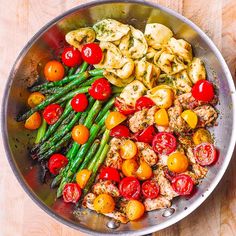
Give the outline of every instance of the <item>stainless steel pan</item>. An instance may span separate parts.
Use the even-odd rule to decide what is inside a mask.
[[[236,122],[236,109],[235,105],[236,97],[234,84],[226,63],[218,50],[210,39],[195,25],[187,19],[173,11],[164,7],[140,1],[98,1],[79,6],[61,15],[42,28],[28,43],[23,49],[16,61],[11,71],[5,91],[2,114],[2,132],[7,156],[13,171],[24,189],[35,202],[50,215],[71,227],[90,234],[107,234],[111,235],[116,234],[139,235],[150,233],[164,228],[177,222],[195,210],[210,194],[219,182],[227,168],[233,152],[236,138],[235,126]],[[183,38],[188,41],[193,45],[195,55],[202,58],[206,65],[208,77],[213,82],[218,85],[219,91],[220,105],[217,107],[220,113],[219,124],[214,130],[216,140],[216,144],[220,151],[219,161],[210,169],[208,176],[199,186],[195,195],[188,199],[176,199],[173,203],[172,209],[162,210],[151,212],[144,218],[136,222],[121,225],[114,229],[106,227],[110,220],[106,217],[90,212],[81,215],[77,217],[72,214],[73,208],[70,204],[66,204],[59,200],[55,202],[55,192],[50,189],[48,184],[41,185],[39,179],[39,170],[36,164],[31,161],[28,152],[28,148],[32,142],[35,134],[24,129],[22,124],[15,121],[16,114],[25,109],[26,100],[28,95],[27,86],[31,84],[36,78],[38,73],[44,62],[53,57],[55,52],[63,46],[64,35],[69,31],[80,27],[93,25],[96,22],[105,18],[113,18],[126,23],[131,24],[142,30],[147,22],[158,22],[166,25],[172,29],[177,37]]]

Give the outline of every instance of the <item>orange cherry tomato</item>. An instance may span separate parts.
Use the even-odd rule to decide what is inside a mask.
[[[29,97],[27,103],[28,101],[28,105],[32,108],[36,106],[41,103],[41,102],[45,100],[45,97],[42,93],[38,92],[35,92],[31,93]]]
[[[111,112],[110,112],[105,121],[105,124],[106,128],[110,130],[111,129],[123,122],[123,121],[127,119],[128,118],[124,115],[117,111],[113,111]]]
[[[124,141],[120,148],[120,156],[124,159],[132,159],[137,153],[137,147],[135,143],[131,140],[130,141],[129,139]]]
[[[134,221],[132,220],[136,220],[140,218],[144,215],[145,209],[144,205],[139,201],[137,200],[130,200],[127,205],[126,208],[126,214],[129,220]]]
[[[40,114],[37,112],[33,113],[25,122],[25,128],[32,130],[38,129],[40,126],[42,121],[41,118]]]
[[[187,158],[183,153],[179,152],[175,152],[171,154],[170,154],[168,158],[167,165],[169,170],[176,173],[181,173],[187,170],[189,163]]]
[[[73,140],[79,144],[81,144],[81,145],[86,143],[90,135],[90,133],[87,127],[81,124],[74,126],[72,130],[72,136]]]
[[[94,203],[94,209],[99,213],[109,213],[113,212],[115,208],[115,204],[114,200],[110,195],[106,194],[100,194],[100,195],[96,197],[96,200],[95,198],[93,205]]]
[[[65,70],[62,64],[62,63],[59,62],[55,60],[51,60],[53,61],[50,61],[46,64],[44,68],[44,72],[45,78],[49,81],[57,81],[61,80],[64,76]]]
[[[125,160],[122,164],[122,171],[125,176],[130,177],[134,177],[136,176],[136,172],[138,168],[138,165],[136,161],[134,160],[136,159],[129,159]]]
[[[145,180],[150,179],[153,173],[152,174],[152,169],[145,161],[141,161],[140,165],[136,172],[136,175],[139,180]]]
[[[91,171],[87,169],[83,169],[79,171],[76,175],[76,181],[77,183],[80,187],[82,189],[86,186],[87,182],[89,179],[92,172],[93,171]]]

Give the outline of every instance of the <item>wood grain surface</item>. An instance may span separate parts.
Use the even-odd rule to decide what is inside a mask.
[[[0,94],[3,94],[3,90],[10,70],[19,52],[29,39],[46,23],[61,13],[85,1],[75,1],[51,0],[47,1],[39,0],[0,0],[0,48],[1,56],[0,71],[1,77]],[[41,235],[48,236],[62,236],[85,235],[69,228],[53,219],[44,212],[34,203],[30,199],[20,186],[9,167],[1,140],[0,143],[0,150],[1,154],[0,163],[0,236],[37,236]],[[236,152],[223,179],[210,197],[194,212],[186,218],[174,225],[154,234],[157,236],[186,236],[191,235],[196,236],[200,235],[215,236],[217,235],[230,236],[236,235]],[[236,4],[234,0],[151,0],[168,7],[182,14],[201,27],[214,42],[222,53],[235,79],[236,57]]]

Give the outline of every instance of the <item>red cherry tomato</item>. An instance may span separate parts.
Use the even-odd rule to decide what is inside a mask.
[[[140,197],[141,187],[139,182],[137,178],[133,177],[126,177],[122,179],[119,185],[119,188],[120,194],[124,197],[129,200],[138,199]]]
[[[200,165],[205,166],[210,165],[216,161],[217,157],[217,153],[216,149],[213,144],[207,143],[202,143],[198,145],[194,148],[194,156],[196,160]]]
[[[85,94],[77,94],[76,97],[75,95],[71,101],[71,105],[74,111],[78,112],[82,112],[85,111],[88,105],[88,100]]]
[[[60,169],[64,167],[68,164],[68,160],[64,155],[60,154],[53,154],[50,158],[48,162],[48,166],[50,173],[55,174],[53,175],[57,175],[59,173]]]
[[[117,98],[116,97],[115,102],[114,104],[118,111],[124,115],[129,115],[135,113],[135,108],[132,106],[127,105],[120,100],[122,99]]]
[[[210,102],[214,97],[214,89],[213,84],[206,80],[199,80],[192,88],[192,93],[193,97],[197,100],[208,102]]]
[[[130,133],[129,128],[124,125],[119,125],[115,126],[115,127],[111,129],[110,134],[110,136],[120,138],[125,138],[130,137]]]
[[[66,66],[73,67],[81,64],[82,63],[82,59],[81,54],[79,50],[73,47],[69,47],[65,48],[62,54],[62,61]]]
[[[149,180],[145,181],[142,185],[142,193],[145,198],[148,198],[153,199],[158,197],[159,195],[159,190],[160,192],[159,186],[156,181],[152,180]]]
[[[156,134],[154,138],[153,139],[152,146],[154,151],[160,154],[168,155],[169,154],[175,150],[177,145],[176,139],[171,133],[165,132],[161,132],[157,134]]]
[[[45,108],[43,112],[43,116],[46,122],[50,125],[51,125],[57,122],[57,121],[61,115],[63,111],[63,109],[60,105],[56,104],[51,104],[49,105]]]
[[[140,110],[139,111],[143,109],[144,108],[150,108],[156,104],[149,98],[144,96],[140,97],[136,102],[135,106],[136,110]]]
[[[116,182],[120,182],[120,175],[118,171],[116,171],[118,170],[112,167],[104,167],[104,169],[103,167],[99,176],[100,179],[107,180],[111,180]]]
[[[109,82],[104,78],[99,78],[101,79],[98,79],[93,83],[89,89],[89,93],[94,99],[103,101],[108,99],[110,96],[112,92],[112,90]]]
[[[194,183],[191,177],[185,174],[180,174],[173,178],[172,183],[172,187],[176,193],[177,192],[180,195],[188,195],[192,192],[194,184]]]
[[[64,202],[68,203],[70,202],[74,203],[78,202],[78,201],[81,196],[82,191],[81,190],[80,186],[76,183],[67,183],[64,188],[62,193]]]
[[[87,43],[89,44],[85,44],[82,48],[82,52],[81,50],[83,60],[90,64],[97,64],[102,60],[103,54],[102,50],[98,44],[96,43]]]
[[[151,144],[156,133],[155,134],[155,129],[153,125],[152,125],[148,127],[143,130],[143,131],[135,133],[134,136],[134,138],[136,141],[143,142]]]

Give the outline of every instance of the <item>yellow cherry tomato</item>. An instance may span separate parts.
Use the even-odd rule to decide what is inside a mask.
[[[156,112],[154,116],[155,122],[157,125],[162,126],[168,126],[169,124],[169,119],[168,114],[166,110],[167,109],[162,108],[160,109]]]
[[[89,179],[92,172],[93,171],[91,171],[87,169],[83,169],[79,171],[76,175],[76,181],[77,183],[80,187],[82,189],[86,186],[87,182]]]
[[[138,179],[142,180],[146,180],[150,178],[151,178],[152,174],[153,174],[152,169],[145,161],[141,161],[140,165],[136,172],[136,175]]]
[[[74,126],[72,130],[72,136],[73,140],[79,144],[81,144],[82,145],[86,143],[90,135],[90,133],[87,127],[83,125],[79,124],[79,125]]]
[[[137,153],[137,147],[135,143],[131,140],[125,140],[122,144],[120,148],[120,156],[124,159],[132,159]]]
[[[198,122],[198,118],[196,114],[196,113],[191,110],[184,110],[186,111],[182,112],[181,117],[186,121],[189,126],[193,129],[195,128]]]
[[[115,208],[115,204],[114,200],[110,195],[106,194],[100,194],[100,195],[96,197],[96,200],[95,198],[93,205],[94,203],[94,209],[99,213],[109,213],[113,212]]]
[[[25,122],[25,128],[32,130],[38,129],[41,125],[42,120],[40,114],[37,112],[33,113]]]
[[[114,111],[110,112],[105,121],[105,125],[108,130],[109,128],[109,130],[113,128],[124,121],[125,119],[126,121],[127,117],[119,112],[117,111]]]
[[[207,130],[203,128],[199,128],[194,134],[193,137],[193,141],[195,145],[197,145],[204,142],[212,143],[212,140],[211,133]]]
[[[167,165],[169,170],[177,173],[181,173],[187,170],[189,164],[188,161],[187,157],[182,153],[180,152],[175,152],[171,154],[168,157]]]
[[[130,176],[134,177],[136,176],[136,172],[138,168],[138,165],[135,159],[127,159],[129,160],[125,160],[122,164],[122,168],[121,168],[124,175],[128,177],[132,177]]]
[[[174,93],[170,86],[160,85],[156,87],[148,91],[148,92],[147,96],[153,100],[156,105],[160,108],[168,108],[172,105],[174,98]]]
[[[130,200],[127,205],[126,208],[126,214],[129,220],[134,221],[132,220],[136,220],[140,218],[144,215],[145,209],[144,205],[140,201],[136,200]]]
[[[28,101],[27,101],[29,106],[33,108],[34,107],[41,103],[41,102],[45,100],[45,97],[42,93],[38,92],[35,92],[31,93],[28,99]]]

